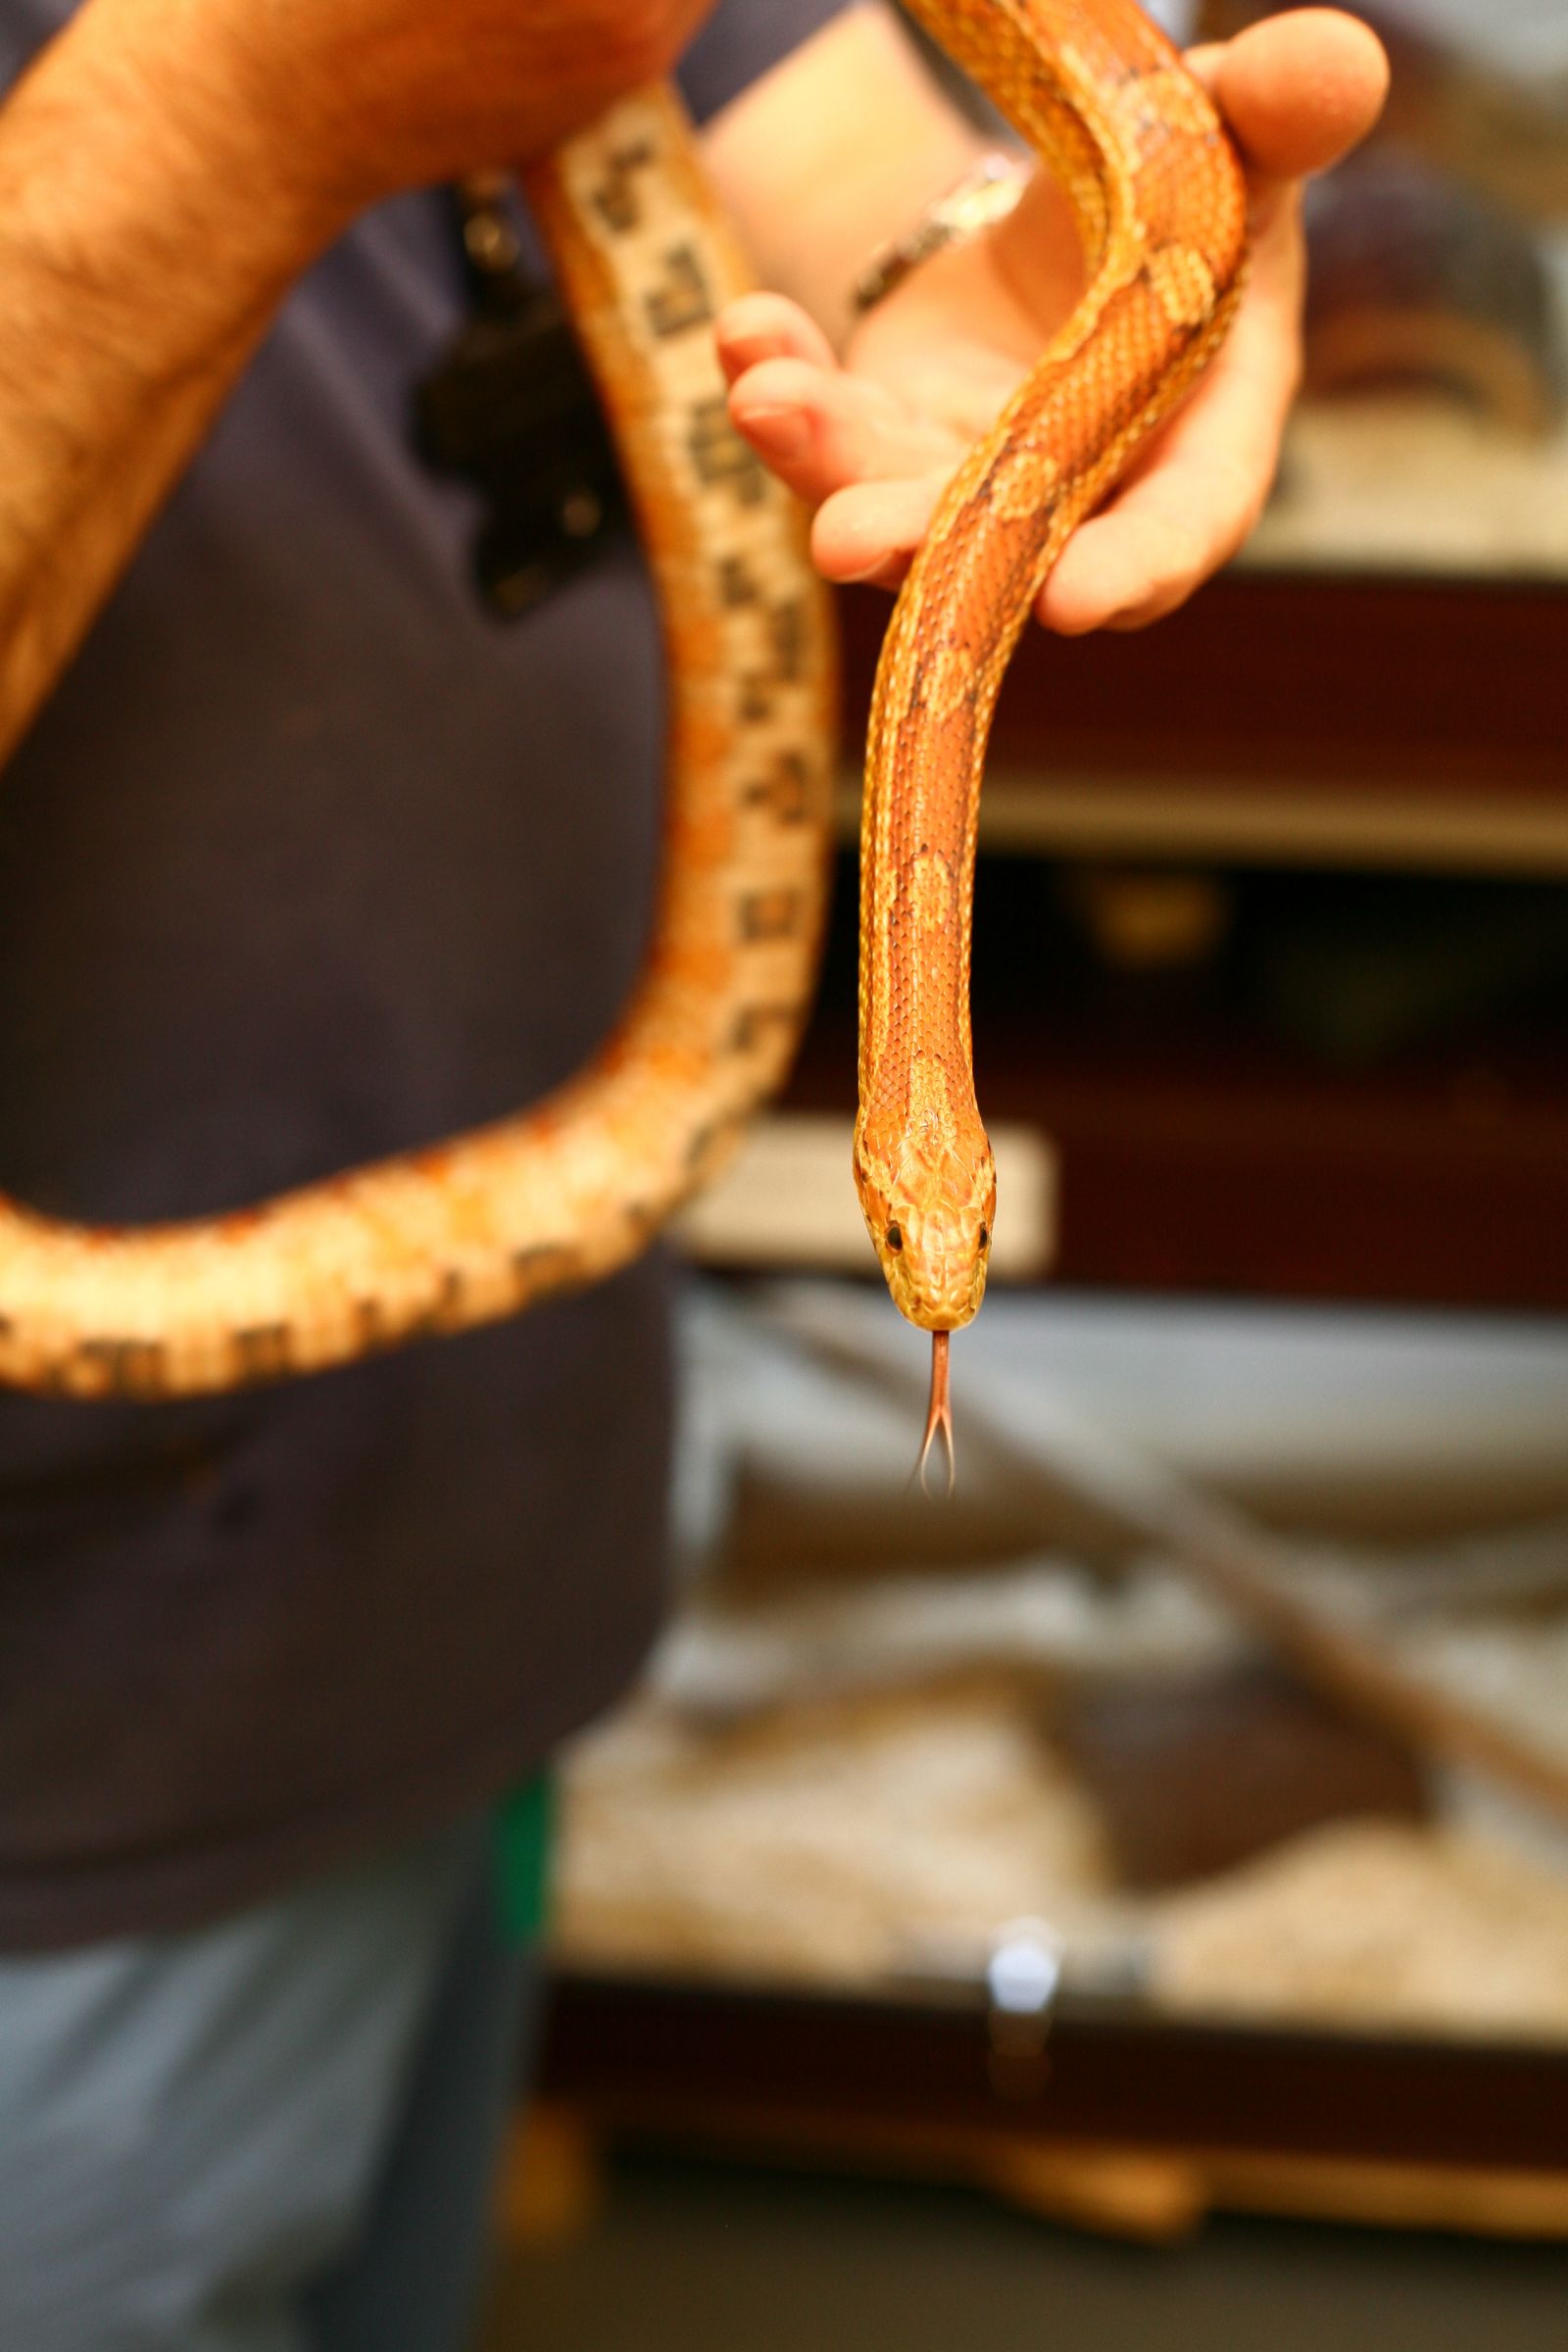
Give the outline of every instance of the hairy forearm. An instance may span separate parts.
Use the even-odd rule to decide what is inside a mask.
[[[313,0],[302,18],[262,0],[88,0],[0,109],[0,760],[45,700],[204,435],[297,272],[364,202],[476,162],[553,144],[616,93],[662,70],[702,0]],[[932,80],[881,4],[852,10],[731,107],[709,132],[710,160],[768,280],[804,301],[836,335],[849,326],[848,291],[871,248],[904,228],[971,163],[981,141]]]
[[[9,753],[60,674],[252,351],[285,288],[329,226],[274,172],[258,198],[261,156],[250,148],[242,68],[216,44],[185,40],[182,8],[144,0],[91,0],[0,107],[0,758]]]

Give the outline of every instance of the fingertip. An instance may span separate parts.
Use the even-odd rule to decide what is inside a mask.
[[[819,575],[831,585],[842,587],[861,585],[892,589],[900,585],[908,568],[909,557],[900,554],[886,554],[875,560],[858,555],[836,543],[831,534],[821,535],[813,526],[810,542],[811,563]]]
[[[730,409],[736,419],[752,410],[770,412],[780,409],[799,410],[809,406],[820,385],[820,370],[793,355],[772,354],[748,365],[731,388]]]
[[[1205,76],[1248,158],[1272,176],[1294,178],[1324,170],[1370,131],[1382,110],[1389,87],[1389,61],[1378,36],[1360,20],[1334,8],[1307,7],[1266,20],[1242,31],[1222,49],[1204,55]]]
[[[1144,603],[1124,607],[1107,615],[1101,625],[1110,633],[1138,633],[1178,610],[1194,592],[1197,583],[1184,584],[1179,590],[1169,590]]]
[[[771,360],[797,360],[815,367],[836,366],[832,349],[821,329],[800,307],[781,295],[757,291],[740,297],[721,309],[714,321],[714,342],[726,379],[732,383],[752,368]]]
[[[1036,613],[1041,623],[1058,637],[1075,638],[1102,631],[1130,634],[1141,631],[1177,610],[1193,592],[1196,582],[1168,588],[1142,601],[1120,601],[1101,595],[1084,595],[1071,589],[1053,598],[1049,582],[1037,603]]]
[[[1049,580],[1037,601],[1036,615],[1042,625],[1055,635],[1066,638],[1083,637],[1112,623],[1114,610],[1101,597],[1086,596],[1072,588],[1060,589]]]
[[[801,406],[740,406],[732,393],[728,413],[735,429],[764,463],[774,469],[798,495],[809,495],[808,483],[800,477],[800,469],[807,465],[813,453],[814,439],[810,416]]]
[[[1071,539],[1042,589],[1036,608],[1041,621],[1055,634],[1075,638],[1115,624],[1120,613],[1133,610],[1149,591],[1148,564],[1136,568],[1126,561],[1118,543],[1125,535],[1109,516],[1093,518]]]
[[[817,371],[794,357],[767,357],[748,366],[731,378],[727,407],[731,423],[767,463],[788,468],[799,466],[813,448],[815,437]],[[808,484],[791,479],[790,486],[808,495]],[[809,494],[820,495],[819,485],[810,485]]]
[[[1141,509],[1128,503],[1089,521],[1068,545],[1038,599],[1038,612],[1045,625],[1061,636],[1082,636],[1101,629],[1125,630],[1141,627],[1181,604],[1217,558],[1217,551],[1200,543],[1186,524],[1147,503]]]
[[[813,518],[809,533],[811,561],[822,577],[836,584],[847,585],[872,581],[887,562],[890,553],[878,534],[868,529],[855,500],[836,494],[824,500]]]
[[[822,501],[810,531],[812,560],[823,576],[840,584],[895,585],[904,577],[927,526],[942,486],[941,475],[892,481],[854,483],[839,489]]]

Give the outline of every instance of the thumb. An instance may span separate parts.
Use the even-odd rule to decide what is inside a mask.
[[[1226,43],[1195,50],[1188,62],[1217,103],[1245,157],[1255,197],[1266,198],[1279,184],[1326,170],[1368,133],[1382,111],[1389,85],[1388,60],[1375,34],[1360,21],[1332,8],[1306,8],[1264,21]]]

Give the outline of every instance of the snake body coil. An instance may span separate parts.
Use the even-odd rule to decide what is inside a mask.
[[[902,592],[883,649],[872,708],[861,850],[859,1111],[854,1160],[863,1215],[896,1303],[912,1322],[941,1336],[964,1326],[980,1306],[996,1206],[995,1167],[975,1099],[968,1009],[973,878],[981,775],[993,710],[1008,659],[1038,592],[1073,527],[1095,507],[1217,347],[1239,293],[1245,254],[1245,196],[1239,165],[1207,98],[1132,0],[912,0],[912,6],[956,61],[969,71],[1049,166],[1070,201],[1084,246],[1090,287],[1072,318],[952,482]]]
[[[661,597],[670,667],[669,777],[662,898],[644,973],[620,1025],[587,1071],[531,1110],[502,1124],[214,1219],[123,1232],[67,1224],[0,1200],[0,1381],[83,1397],[157,1397],[320,1370],[423,1333],[457,1331],[599,1278],[626,1260],[718,1164],[751,1108],[781,1078],[810,992],[823,897],[830,791],[832,659],[826,613],[792,505],[729,429],[709,322],[747,275],[702,183],[678,108],[659,90],[625,102],[526,179],[614,428]],[[1131,0],[915,0],[922,19],[1056,170],[1073,202],[1095,281],[1075,318],[954,482],[895,613],[875,693],[864,836],[858,1185],[872,1238],[902,1310],[940,1335],[970,1319],[982,1293],[995,1180],[970,1078],[967,990],[976,803],[987,729],[1007,655],[1060,544],[1165,414],[1218,339],[1235,297],[1244,246],[1241,177],[1210,107]]]
[[[429,1332],[456,1332],[595,1280],[630,1259],[722,1158],[754,1105],[779,1083],[810,994],[824,892],[831,787],[833,659],[826,598],[809,569],[800,513],[729,428],[710,320],[750,278],[699,174],[680,108],[658,90],[625,102],[528,176],[528,197],[549,243],[613,425],[660,596],[670,671],[665,853],[653,937],[638,986],[618,1027],[586,1071],[524,1115],[220,1218],[122,1232],[59,1223],[0,1200],[0,1381],[82,1397],[158,1397],[316,1371]]]

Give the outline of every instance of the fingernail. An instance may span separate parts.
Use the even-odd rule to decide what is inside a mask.
[[[799,409],[791,407],[746,407],[735,412],[735,422],[740,429],[770,456],[782,462],[798,459],[805,455],[811,438],[809,424]]]

